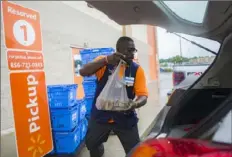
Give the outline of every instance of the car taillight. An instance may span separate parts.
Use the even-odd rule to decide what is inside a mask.
[[[173,78],[173,86],[175,86],[181,83],[185,78],[184,72],[173,72],[173,76],[172,74]]]
[[[228,152],[224,154],[230,155],[232,149],[232,145],[212,144],[210,143],[205,141],[189,139],[183,139],[165,138],[161,138],[159,139],[150,139],[142,143],[135,148],[134,148],[132,152],[128,157],[201,157],[205,155],[208,157],[207,154],[211,154],[215,153],[216,156],[220,152]],[[210,156],[213,157],[215,156]]]

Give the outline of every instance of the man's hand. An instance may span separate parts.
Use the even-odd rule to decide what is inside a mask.
[[[138,96],[136,100],[135,101],[131,100],[129,100],[128,106],[128,110],[133,110],[139,108],[143,106],[147,103],[147,96]]]
[[[108,56],[107,57],[108,63],[113,65],[117,64],[120,60],[121,59],[125,59],[125,55],[122,54],[118,52],[116,52]]]
[[[147,96],[139,96],[135,101],[130,99],[129,102],[125,103],[121,103],[121,106],[117,108],[116,106],[114,109],[114,110],[119,112],[132,111],[145,105],[147,101]]]
[[[94,74],[100,69],[105,66],[106,66],[106,59],[109,64],[115,65],[119,63],[120,59],[124,59],[124,55],[120,53],[116,52],[117,53],[114,53],[108,56],[106,56],[107,58],[104,57],[100,59],[89,63],[84,65],[80,70],[79,73],[80,71],[81,76],[90,76]]]
[[[138,108],[138,103],[137,102],[130,99],[128,103],[128,110],[133,110],[137,108]]]

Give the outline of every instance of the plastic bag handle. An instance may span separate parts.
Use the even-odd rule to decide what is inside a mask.
[[[127,64],[126,63],[124,60],[120,60],[120,61],[117,67],[112,75],[112,77],[110,78],[114,79],[112,78],[117,78],[117,80],[121,82],[121,79],[119,79],[119,75],[120,69],[123,64]],[[125,73],[125,71],[123,72]],[[125,75],[126,74],[124,74],[124,75]]]

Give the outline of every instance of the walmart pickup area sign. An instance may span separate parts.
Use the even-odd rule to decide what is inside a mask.
[[[53,148],[52,136],[50,122],[49,106],[48,105],[44,66],[42,43],[42,37],[40,23],[40,15],[37,11],[6,1],[2,1],[2,16],[4,31],[4,36],[7,56],[8,68],[10,75],[10,81],[12,101],[15,129],[17,149],[18,157],[41,157],[49,153]]]

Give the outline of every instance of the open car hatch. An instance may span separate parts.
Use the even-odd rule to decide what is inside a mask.
[[[89,5],[101,11],[109,17],[109,18],[122,25],[139,24],[145,24],[158,26],[164,28],[168,31],[198,36],[207,38],[221,42],[232,30],[232,1],[87,1]]]

